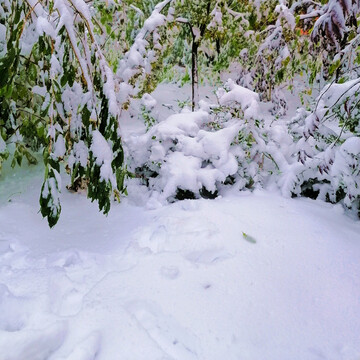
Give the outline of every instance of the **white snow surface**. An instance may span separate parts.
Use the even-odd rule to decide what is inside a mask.
[[[360,223],[344,215],[341,207],[307,199],[285,199],[275,193],[259,191],[254,193],[229,191],[215,200],[186,200],[151,210],[135,206],[134,201],[142,190],[134,185],[129,197],[120,204],[114,204],[109,216],[105,217],[82,194],[71,194],[62,188],[62,215],[57,226],[51,231],[38,213],[37,199],[43,170],[39,167],[4,172],[0,185],[0,360],[110,360],[114,359],[145,360],[161,359],[188,360],[246,359],[291,360],[355,360],[360,358]]]

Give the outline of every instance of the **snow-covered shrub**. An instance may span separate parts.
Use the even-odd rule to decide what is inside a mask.
[[[154,196],[159,201],[181,197],[181,192],[187,192],[192,194],[196,198],[202,194],[213,194],[217,192],[217,185],[225,181],[228,176],[237,173],[237,162],[234,155],[230,151],[230,147],[239,130],[238,124],[228,124],[225,128],[215,131],[204,130],[212,119],[204,103],[203,108],[196,112],[185,111],[171,116],[153,127],[145,134],[132,140],[131,146],[133,159],[132,164],[136,168],[136,173],[145,177],[149,187],[154,191]]]
[[[221,104],[220,111],[223,117],[230,117],[240,123],[238,138],[233,144],[232,149],[238,160],[238,170],[236,176],[233,177],[239,189],[246,187],[267,186],[276,183],[281,175],[287,172],[289,167],[289,159],[292,149],[293,140],[283,123],[277,123],[269,124],[264,119],[264,109],[262,109],[258,94],[235,84],[230,79],[225,85],[226,90],[222,89],[218,90],[219,102]]]
[[[289,44],[291,40],[295,37],[295,18],[293,12],[289,9],[284,1],[280,1],[280,4],[275,5],[274,13],[278,16],[274,25],[268,25],[264,32],[266,36],[259,47],[256,56],[256,67],[257,73],[256,90],[262,93],[267,93],[268,100],[272,100],[274,87],[276,83],[280,83],[284,80],[286,68],[286,65],[293,56],[290,51]],[[276,97],[274,99],[276,102]]]
[[[357,23],[360,10],[360,5],[358,0],[330,0],[319,9],[318,17],[311,33],[311,40],[318,45],[316,46],[320,51],[317,57],[323,61],[323,77],[330,81],[331,77],[335,74],[337,82],[340,80],[340,76],[344,76],[348,80],[350,74],[356,66],[354,68],[352,58],[357,56],[357,49],[359,45],[358,23]]]
[[[138,95],[151,72],[153,63],[161,51],[160,36],[157,29],[166,22],[166,17],[160,13],[171,1],[165,0],[155,6],[153,1],[146,1],[141,4],[149,7],[149,17],[143,21],[143,28],[134,30],[134,37],[125,35],[124,43],[132,41],[129,51],[122,57],[118,41],[111,47],[108,40],[114,40],[115,33],[120,37],[120,31],[127,31],[127,25],[119,18],[119,26],[114,29],[112,21],[118,14],[123,15],[131,10],[142,13],[133,2],[86,2],[82,0],[62,0],[50,1],[22,0],[10,1],[0,1],[0,165],[9,155],[8,144],[15,143],[12,165],[21,164],[24,157],[31,163],[37,162],[32,152],[42,150],[45,164],[45,176],[40,198],[41,212],[52,227],[58,221],[61,209],[59,192],[61,187],[60,163],[64,163],[66,171],[71,175],[71,184],[67,187],[72,190],[87,187],[87,195],[92,201],[96,200],[104,213],[109,212],[112,195],[118,198],[124,190],[124,177],[129,175],[123,165],[124,159],[121,137],[120,122],[121,112],[127,105],[130,97]],[[111,65],[117,65],[119,57],[121,58],[116,76]],[[117,60],[114,64],[114,53]],[[138,20],[133,19],[132,24]]]
[[[329,0],[329,2],[323,6],[321,15],[317,20],[311,35],[313,40],[319,41],[321,37],[325,38],[322,45],[328,49],[335,47],[338,51],[341,47],[341,43],[348,33],[350,29],[347,27],[353,25],[357,28],[356,15],[359,10],[359,2],[355,0]]]
[[[297,116],[289,125],[296,144],[294,149],[293,156],[299,159],[295,166],[297,172],[293,172],[290,180],[281,184],[284,193],[298,195],[308,195],[333,202],[343,201],[348,208],[359,209],[359,143],[360,139],[359,112],[359,96],[360,84],[359,79],[354,79],[341,84],[332,83],[325,87],[318,98],[315,106],[315,110],[311,112],[300,109]]]
[[[246,186],[250,187],[255,183],[261,183],[261,178],[259,175],[263,162],[264,138],[260,135],[263,127],[263,123],[260,119],[259,98],[258,94],[241,86],[235,84],[232,80],[228,80],[223,88],[218,89],[217,95],[220,106],[215,109],[216,115],[216,122],[221,123],[224,121],[235,121],[239,126],[237,138],[233,141],[232,151],[236,157],[238,164],[237,172],[232,177],[232,182],[236,182],[240,190]]]
[[[205,102],[200,102],[200,110],[194,112],[184,109],[181,113],[172,115],[154,126],[145,134],[139,137],[133,137],[129,143],[132,158],[131,162],[134,172],[143,179],[153,193],[153,198],[160,202],[185,197],[211,197],[216,196],[218,192],[225,184],[236,184],[238,189],[250,188],[256,186],[261,186],[268,182],[272,174],[276,175],[280,170],[277,161],[284,163],[281,146],[288,144],[289,138],[284,127],[266,127],[261,117],[259,96],[250,90],[240,86],[230,80],[217,93],[219,104],[209,104]]]
[[[285,115],[288,107],[282,90],[288,85],[293,87],[295,76],[305,69],[309,70],[318,69],[321,65],[316,60],[317,53],[311,47],[308,32],[313,25],[316,12],[322,5],[315,2],[305,1],[290,2],[283,0],[265,0],[252,2],[256,9],[251,12],[251,16],[246,17],[249,21],[248,31],[244,31],[242,44],[237,61],[241,64],[237,82],[241,85],[249,87],[260,95],[261,100],[271,101],[273,105],[271,113],[279,118]],[[300,92],[301,88],[296,90]]]
[[[42,150],[45,166],[45,176],[40,198],[41,214],[47,218],[50,226],[55,225],[59,218],[61,209],[59,192],[61,187],[60,163],[64,162],[71,175],[72,182],[71,187],[75,189],[80,179],[88,182],[88,197],[98,202],[100,209],[107,213],[110,207],[110,199],[113,193],[123,192],[122,181],[124,175],[121,136],[118,120],[120,114],[116,96],[116,89],[113,72],[105,58],[96,36],[89,7],[83,0],[57,0],[53,2],[43,2],[32,0],[0,1],[1,20],[1,40],[5,37],[6,47],[2,46],[0,61],[0,97],[1,153],[4,154],[4,144],[15,143],[13,166],[21,163],[23,156],[33,163],[36,159],[31,152]]]
[[[350,137],[341,145],[335,155],[335,159],[330,171],[331,179],[331,185],[334,192],[330,198],[331,202],[336,202],[339,198],[344,198],[344,204],[349,208],[358,209],[360,214],[360,137]]]

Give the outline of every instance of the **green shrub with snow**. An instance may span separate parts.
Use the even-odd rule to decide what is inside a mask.
[[[224,87],[217,90],[218,104],[211,104],[200,100],[198,111],[192,112],[186,108],[180,113],[172,115],[154,126],[142,136],[133,136],[128,143],[130,149],[132,169],[152,191],[152,199],[155,203],[187,197],[193,198],[202,197],[216,197],[223,187],[229,185],[235,185],[239,189],[250,188],[266,185],[270,180],[270,176],[277,176],[280,169],[275,159],[281,159],[281,143],[287,135],[278,128],[270,128],[262,119],[259,96],[250,90],[235,84],[232,80],[228,80]]]
[[[346,206],[360,212],[359,201],[360,197],[359,188],[360,183],[359,162],[360,127],[359,108],[359,97],[360,83],[358,78],[341,84],[333,83],[325,86],[317,100],[314,111],[308,112],[302,109],[289,125],[296,144],[294,156],[298,157],[296,169],[292,174],[292,178],[287,183],[287,188],[283,192],[290,192],[297,195],[306,194],[333,202],[343,201]]]
[[[126,10],[129,14],[142,12],[134,4],[128,3],[75,0],[38,1],[34,0],[0,1],[0,165],[9,156],[10,148],[14,144],[12,165],[21,164],[24,157],[31,163],[37,162],[33,152],[42,151],[45,165],[45,176],[40,198],[41,214],[47,218],[50,226],[54,226],[58,220],[61,212],[60,193],[61,183],[60,170],[62,162],[71,177],[71,184],[67,187],[73,191],[86,186],[89,199],[98,202],[100,210],[108,214],[113,194],[118,200],[121,193],[125,192],[124,179],[128,174],[124,166],[124,154],[121,137],[120,120],[121,110],[126,107],[129,99],[139,93],[139,84],[144,83],[161,48],[157,29],[166,22],[166,17],[160,13],[170,0],[163,1],[153,8],[148,4],[149,17],[138,22],[136,15],[132,19],[132,25],[140,24],[144,27],[136,34],[127,34],[124,41],[131,47],[126,51],[119,64],[114,61],[114,50],[109,48],[109,40],[116,40],[115,31],[119,37],[122,30],[127,33],[128,29],[123,20],[118,29],[110,26],[111,20]],[[111,64],[119,68],[117,76]]]
[[[8,155],[5,144],[15,143],[13,166],[16,162],[20,165],[24,156],[30,162],[36,162],[32,152],[42,149],[45,166],[45,176],[40,198],[41,212],[48,220],[50,226],[55,225],[59,218],[61,209],[59,192],[61,183],[60,172],[60,163],[65,162],[66,168],[71,174],[71,188],[76,188],[86,181],[89,185],[88,197],[99,202],[99,208],[107,213],[110,207],[110,198],[113,191],[118,193],[123,191],[123,153],[119,123],[119,111],[113,73],[102,51],[96,35],[88,7],[83,0],[59,0],[47,2],[17,0],[1,2],[0,9],[2,15],[1,36],[5,41],[0,60],[1,79],[0,84],[1,152],[3,157]]]

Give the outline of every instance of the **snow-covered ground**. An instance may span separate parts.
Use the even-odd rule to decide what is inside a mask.
[[[57,226],[51,231],[38,212],[37,200],[42,177],[41,167],[9,171],[1,180],[0,195],[0,360],[114,360],[151,360],[160,359],[187,360],[249,359],[300,360],[359,360],[360,353],[360,223],[344,215],[341,207],[305,199],[285,199],[276,194],[267,192],[243,193],[228,192],[216,200],[187,200],[153,210],[135,206],[131,196],[113,207],[108,217],[99,215],[96,204],[91,204],[82,194],[70,194],[64,188],[62,196],[62,215]]]

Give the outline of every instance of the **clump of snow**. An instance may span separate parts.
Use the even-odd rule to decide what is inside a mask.
[[[44,97],[46,96],[47,90],[45,86],[40,87],[40,86],[37,85],[32,88],[33,93],[41,96]]]
[[[280,14],[280,17],[282,17],[286,20],[290,27],[290,29],[294,31],[296,24],[295,18],[291,10],[287,7],[285,1],[283,0],[279,0],[280,4],[276,6],[275,11],[276,12]]]
[[[115,90],[114,74],[109,66],[106,62],[103,56],[101,56],[100,59],[100,67],[102,68],[103,80],[104,84],[103,85],[103,89],[104,93],[108,100],[109,111],[111,115],[115,117],[117,119],[118,116],[120,112],[120,110],[119,106],[117,102],[117,98]]]
[[[60,133],[57,137],[55,144],[54,142],[53,156],[56,158],[62,157],[65,155],[66,149],[65,144],[65,140],[61,134]]]
[[[224,86],[230,90],[226,91],[223,89],[219,89],[217,92],[217,97],[218,95],[220,105],[227,105],[235,102],[241,105],[242,110],[244,111],[244,115],[247,119],[260,117],[259,104],[259,95],[256,93],[239,85],[236,84],[233,80],[229,79]]]
[[[333,83],[325,86],[319,96],[319,103],[318,108],[321,109],[321,115],[325,110],[325,108],[330,108],[338,103],[342,103],[346,99],[354,95],[359,92],[360,88],[360,79],[355,79],[353,80],[349,80],[341,84],[337,83]]]
[[[5,55],[7,51],[6,36],[6,29],[5,25],[1,24],[0,25],[0,57],[6,56]]]
[[[92,133],[92,143],[90,149],[92,152],[96,160],[96,164],[100,166],[106,162],[107,162],[111,161],[113,154],[111,149],[109,145],[106,140],[100,132],[99,130],[94,130]]]
[[[142,96],[141,102],[144,107],[148,110],[150,110],[154,108],[157,104],[157,102],[150,94],[146,93]]]
[[[0,153],[3,153],[6,149],[6,144],[4,140],[1,135],[0,133]]]
[[[48,129],[48,133],[47,136],[55,140],[56,136],[56,133],[62,133],[62,129],[60,125],[61,124],[56,123],[51,125],[50,125]]]
[[[100,178],[105,181],[110,181],[115,188],[116,186],[116,180],[112,170],[111,163],[113,159],[113,153],[110,146],[99,130],[94,130],[92,133],[92,142],[90,147],[90,151],[92,152],[97,164],[100,168]]]
[[[74,143],[74,145],[71,154],[69,155],[68,162],[69,167],[72,168],[75,163],[80,163],[81,166],[85,168],[87,164],[89,152],[88,148],[82,140],[78,141],[80,142]]]
[[[360,138],[358,137],[353,137],[349,138],[341,145],[340,150],[341,152],[345,152],[352,155],[356,155],[355,156],[360,154]]]
[[[41,36],[44,34],[48,35],[49,36],[54,39],[55,39],[56,35],[55,31],[53,27],[48,21],[48,20],[44,17],[41,16],[37,18],[36,23],[36,30],[39,36]]]
[[[217,29],[218,31],[222,31],[223,29],[223,22],[222,18],[223,16],[221,10],[218,6],[218,4],[216,4],[216,5],[210,14],[211,18],[210,22],[207,28],[210,29]]]

